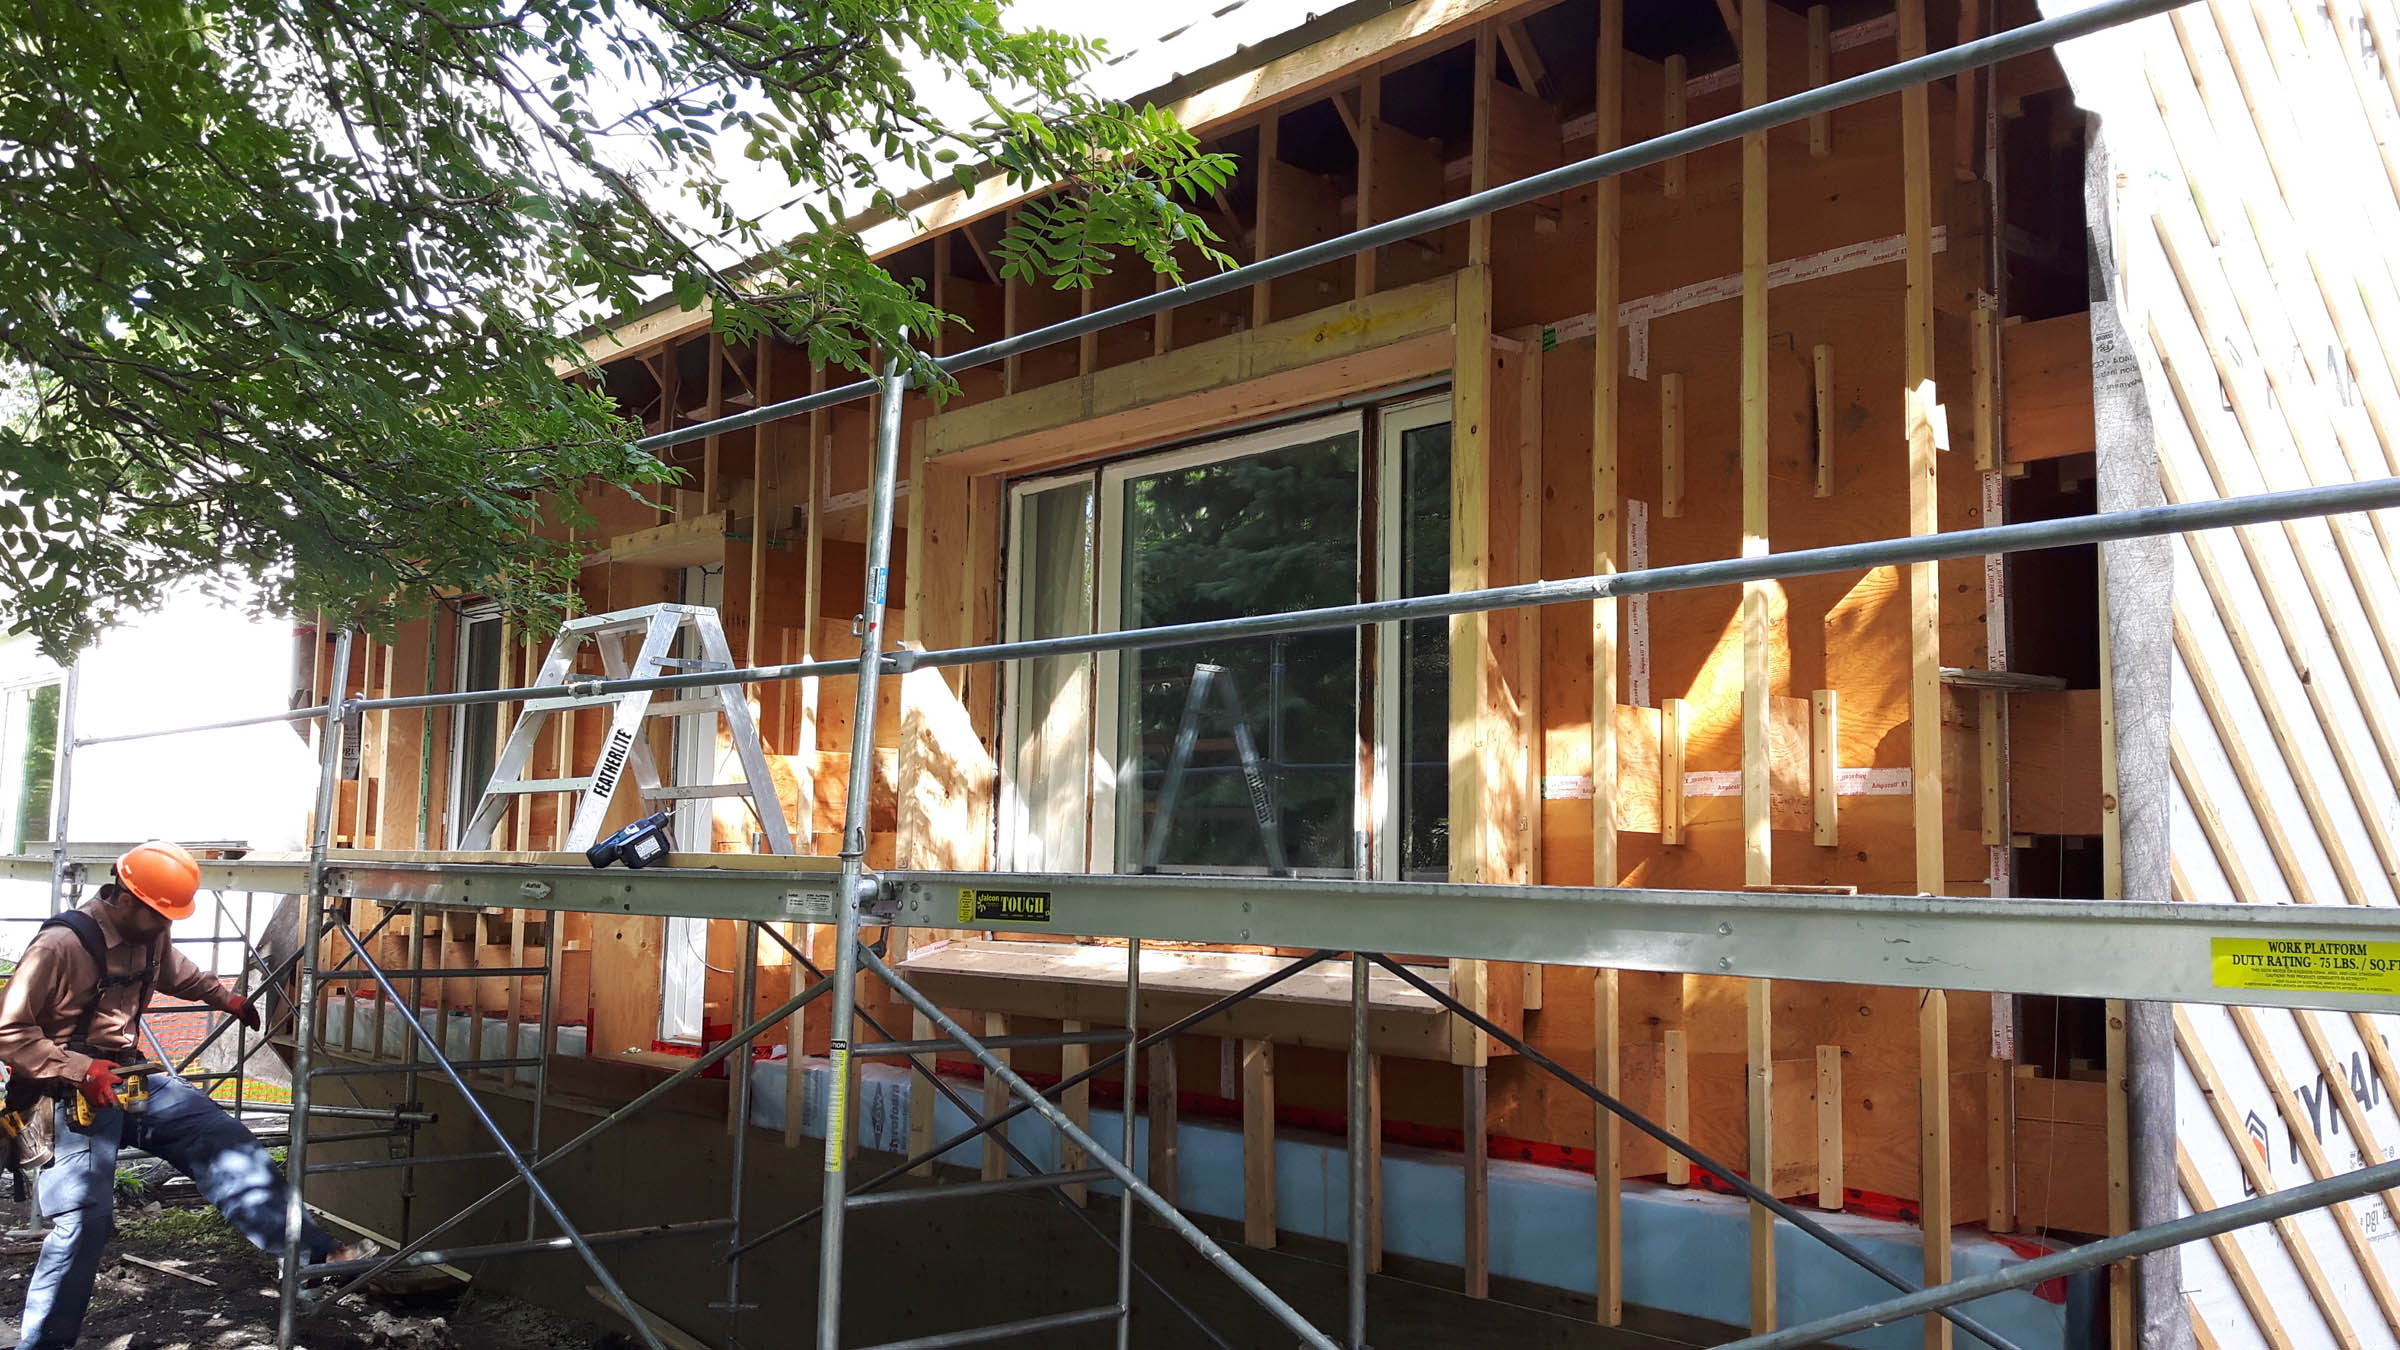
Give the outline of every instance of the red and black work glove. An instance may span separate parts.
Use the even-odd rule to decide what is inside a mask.
[[[113,1064],[103,1060],[93,1060],[84,1075],[76,1084],[78,1091],[97,1108],[114,1109],[120,1106],[118,1091],[123,1081]]]
[[[255,1032],[262,1029],[262,1015],[253,1003],[242,994],[228,994],[224,1009],[228,1015],[242,1022]]]

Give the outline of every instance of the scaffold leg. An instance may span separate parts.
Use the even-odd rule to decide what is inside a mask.
[[[1387,956],[1376,955],[1374,961],[1501,1044],[1712,1175],[1742,1195],[1898,1290],[1912,1293],[1920,1287],[1875,1258],[1858,1245],[1777,1198],[1728,1165],[1722,1164],[1553,1060],[1523,1040],[1464,1005],[1404,965]],[[2013,1343],[1956,1308],[1943,1308],[1940,1314],[1960,1329],[1979,1338],[1995,1350],[2018,1350]]]
[[[1327,950],[1294,959],[1289,965],[1133,1041],[1135,1050],[1166,1041],[1334,956]],[[851,1189],[851,1193],[867,1193],[894,1183],[917,1168],[934,1161],[961,1144],[970,1142],[1033,1109],[1021,1102],[989,1117],[975,1117],[968,1129],[933,1144],[894,1167]],[[825,1211],[823,1204],[740,1244],[733,1254],[743,1255],[821,1218]],[[1044,1096],[1056,1096],[1122,1063],[1128,1051],[1120,1050],[1043,1089]],[[1128,1068],[1125,1080],[1130,1084],[1137,1075]],[[1129,950],[1138,949],[1138,940]]]
[[[1142,1181],[1123,1160],[1118,1159],[1033,1086],[1021,1077],[939,1006],[916,989],[873,952],[860,951],[859,960],[944,1034],[957,1038],[962,1048],[1020,1100],[1115,1177],[1125,1193],[1125,1203],[1139,1201],[1213,1266],[1312,1350],[1338,1350],[1338,1346],[1197,1226]]]
[[[568,1218],[462,1076],[422,1024],[414,1009],[400,1008],[399,1012],[408,1030],[415,1035],[437,1068],[502,1152],[522,1184],[527,1185],[564,1238],[570,1244],[651,1350],[665,1350],[645,1317]],[[397,1001],[399,993],[347,925],[342,923],[335,928],[376,983],[384,999]],[[299,1274],[295,1265],[286,1269],[287,1286]]]
[[[545,1171],[678,1087],[693,1080],[779,1024],[789,1016],[830,991],[830,983],[821,980],[729,1038],[610,1113],[565,1144],[536,1160],[530,1170],[535,1174]],[[331,1297],[340,1297],[401,1262],[457,1226],[527,1183],[527,1176],[512,1176],[419,1236],[404,1242],[399,1249],[378,1259],[374,1265],[336,1290]]]
[[[1120,1207],[1127,1233],[1113,1239],[1092,1215],[1054,1188],[1047,1191],[1079,1224],[1109,1247],[1118,1259],[1120,1290],[1130,1288],[1127,1277],[1137,1275],[1166,1303],[1184,1316],[1201,1335],[1221,1350],[1233,1350],[1233,1346],[1152,1274],[1129,1258],[1130,1207]],[[899,1060],[970,1120],[981,1120],[981,1107],[912,1054]],[[770,926],[761,929],[813,977],[823,979],[823,974],[808,957]],[[1035,1161],[1002,1132],[996,1135],[1000,1149],[1029,1175],[1038,1171]],[[895,1039],[881,1021],[861,1008],[857,1020],[870,1031],[889,1040]],[[880,1191],[862,1185],[850,1194],[854,1205],[871,1201]],[[1125,1112],[1127,1135],[1123,1158],[1132,1157],[1132,1111]],[[930,1192],[951,1192],[956,1186],[934,1186]],[[1128,1035],[1132,1035],[1132,1009],[1129,994]],[[1106,1173],[1093,1168],[1095,1181],[1106,1177]],[[1121,1293],[1120,1304],[1130,1309],[1130,1300]],[[1135,942],[1130,960],[1138,958],[1138,946]],[[944,1040],[942,1049],[953,1048]]]
[[[291,1091],[293,1111],[287,1153],[288,1193],[281,1258],[277,1323],[277,1350],[293,1350],[300,1302],[301,1245],[306,1224],[305,1197],[309,1115],[316,1035],[315,1012],[319,951],[324,935],[327,904],[326,869],[338,783],[342,721],[341,686],[325,705],[319,725],[319,777],[309,851],[309,884],[304,903],[299,949],[294,953],[299,975],[294,1015],[295,1042]],[[332,667],[346,683],[353,635],[345,626],[337,636]]]

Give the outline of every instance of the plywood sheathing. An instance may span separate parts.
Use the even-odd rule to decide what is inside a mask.
[[[1837,387],[1841,510],[1865,512],[1873,524],[1786,495],[1786,481],[1806,482],[1813,455],[1805,422],[1770,424],[1770,508],[1778,549],[1905,528],[1897,400],[1880,405],[1870,391],[1900,387],[1898,265],[1774,288],[1774,327],[1808,353],[1817,334],[1861,351]],[[1777,700],[1835,686],[1844,698],[1840,763],[1853,768],[1906,768],[1906,701],[1868,652],[1890,653],[1901,640],[1895,578],[1876,574],[1796,582],[1777,589],[1771,627]],[[1643,174],[1627,179],[1622,221],[1626,297],[1653,294],[1722,274],[1738,251],[1738,156],[1720,150],[1689,157],[1689,205],[1670,204]],[[1806,190],[1769,201],[1771,255],[1788,258],[1891,231],[1899,225],[1897,142],[1888,115],[1836,138],[1842,154],[1804,179]],[[1648,661],[1659,700],[1689,692],[1694,724],[1686,761],[1698,772],[1739,768],[1728,695],[1738,687],[1724,592],[1653,597]],[[1691,446],[1733,445],[1733,370],[1722,356],[1738,339],[1738,310],[1724,303],[1672,314],[1648,325],[1650,370],[1690,366]],[[1914,863],[1902,798],[1845,797],[1843,851],[1777,849],[1778,882],[1848,882],[1868,888],[1910,888]],[[1661,848],[1655,835],[1623,834],[1620,870],[1634,884],[1739,886],[1740,820],[1733,798],[1691,797],[1690,845]],[[1591,635],[1579,615],[1543,615],[1544,770],[1551,781],[1589,769],[1592,690],[1575,669]],[[1651,514],[1649,549],[1652,564],[1725,556],[1739,545],[1723,460],[1696,459],[1693,515],[1678,521]],[[1807,1057],[1816,1043],[1883,1042],[1875,1018],[1886,1015],[1913,1040],[1914,999],[1862,1014],[1860,1004],[1804,989],[1776,1028],[1782,1058]],[[1591,558],[1568,524],[1590,505],[1590,474],[1553,450],[1545,469],[1544,574],[1561,576]],[[1558,882],[1589,874],[1591,802],[1560,794],[1542,801],[1545,878]],[[1592,406],[1590,347],[1563,341],[1543,358],[1546,425],[1559,429],[1576,405]],[[1662,1027],[1682,1025],[1683,982],[1642,979],[1623,1007],[1630,1038],[1656,1044]],[[1626,379],[1618,442],[1645,450],[1658,444],[1658,382]],[[1770,407],[1807,409],[1814,374],[1777,339],[1770,359]],[[1914,1095],[1913,1049],[1895,1044],[1869,1076],[1898,1071],[1906,1077],[1859,1092],[1855,1074],[1844,1089],[1882,1109]],[[1902,1122],[1909,1137],[1899,1155],[1852,1148],[1881,1177],[1850,1184],[1914,1194],[1913,1153],[1913,1124]],[[1945,659],[1980,663],[1980,605],[1951,607]],[[1623,499],[1660,501],[1659,464],[1654,452],[1620,456]],[[1542,314],[1536,296],[1514,289],[1555,267],[1496,276],[1503,319]],[[1944,821],[1951,878],[1981,878],[1981,855],[1958,846],[1955,819]],[[1739,1017],[1694,1035],[1713,1045],[1741,1035]],[[1959,1050],[1981,1079],[1981,1041],[1962,1031]],[[1696,1089],[1696,1116],[1739,1079]],[[1530,231],[1500,244],[1503,258],[1540,245]],[[1798,821],[1812,828],[1804,753]],[[1721,112],[1731,101],[1710,93],[1693,115]],[[1558,1023],[1556,1002],[1536,1021],[1537,1039]],[[1968,719],[1955,719],[1948,739],[1954,761]],[[1713,1005],[1703,997],[1688,1014],[1708,1027]],[[1563,207],[1569,222],[1594,207],[1571,197]],[[1970,242],[1964,221],[1953,225],[1951,247]],[[1786,162],[1782,138],[1770,137],[1775,164]],[[1971,489],[1944,496],[1944,501],[1973,502]],[[1957,510],[1945,529],[1974,522]]]

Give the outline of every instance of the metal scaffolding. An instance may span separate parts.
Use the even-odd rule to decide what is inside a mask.
[[[874,379],[646,438],[652,450],[871,395],[879,401],[857,659],[408,697],[347,698],[350,634],[337,637],[326,703],[286,715],[77,741],[69,684],[54,843],[47,857],[0,858],[0,877],[49,879],[56,898],[96,862],[63,842],[73,747],[271,721],[315,720],[321,761],[313,833],[306,859],[243,857],[204,862],[210,886],[304,897],[297,952],[273,971],[248,957],[267,986],[296,975],[288,1214],[277,1345],[289,1348],[310,1298],[335,1298],[386,1269],[572,1249],[652,1350],[662,1339],[599,1257],[599,1248],[674,1236],[721,1242],[726,1343],[742,1342],[743,1257],[813,1224],[818,1228],[818,1350],[840,1350],[848,1214],[872,1206],[1020,1190],[1047,1190],[1114,1251],[1114,1301],[996,1326],[935,1331],[879,1348],[958,1346],[1088,1324],[1114,1323],[1119,1346],[1130,1345],[1137,1277],[1219,1344],[1227,1344],[1131,1258],[1134,1208],[1150,1212],[1306,1346],[1364,1348],[1368,1322],[1367,971],[1377,966],[1899,1292],[1893,1301],[1742,1344],[1791,1345],[1901,1316],[1939,1315],[2000,1350],[2010,1343],[1956,1306],[1973,1298],[2395,1184],[2400,1164],[2387,1163],[1979,1277],[1925,1289],[1382,954],[1393,950],[1553,964],[2001,992],[2395,1010],[2383,996],[2218,989],[2209,978],[2211,936],[2400,941],[2400,913],[2367,909],[1715,892],[1266,878],[874,871],[866,865],[872,756],[853,753],[838,868],[810,859],[776,871],[671,866],[630,873],[561,865],[350,857],[331,848],[344,729],[365,712],[858,675],[851,745],[873,745],[879,677],[930,667],[1178,645],[1668,591],[2400,506],[2400,478],[1207,623],[925,652],[885,650],[884,620],[905,374],[896,362]],[[1133,1156],[1139,1054],[1312,967],[1344,957],[1349,968],[1348,1318],[1340,1336],[1313,1325],[1136,1174]],[[556,940],[543,967],[512,971],[546,980],[537,1054],[455,1058],[396,982],[444,975],[422,958],[425,912],[495,907],[563,913],[670,915],[742,922],[741,1008],[753,1010],[760,935],[782,945],[815,981],[566,1142],[544,1148],[541,1112],[556,1044]],[[2177,7],[2178,0],[2109,1],[1906,61],[936,362],[954,372],[1298,271],[1336,258]],[[413,1154],[416,1109],[368,1113],[409,1137],[403,1169],[451,1161],[505,1161],[511,1177],[377,1260],[303,1269],[299,1249],[309,1178],[366,1164],[310,1163],[314,1116],[346,1114],[315,1102],[316,1081],[364,1070],[423,1074],[446,1080],[490,1139],[490,1149],[446,1159]],[[1045,892],[1046,922],[977,916],[974,927],[1127,941],[1123,1032],[978,1038],[907,982],[860,929],[955,928],[961,885]],[[559,1163],[650,1104],[735,1055],[733,1173],[725,1218],[585,1234],[542,1180]],[[817,999],[830,999],[833,1023],[821,1207],[753,1233],[744,1208],[750,1046]],[[871,1178],[851,1179],[849,1079],[854,1061],[902,1058],[974,1124]],[[1142,943],[1156,938],[1296,947],[1313,952],[1170,1024],[1142,1032],[1137,1017]],[[1089,1164],[1045,1172],[1001,1133],[997,1143],[1027,1175],[899,1192],[891,1182],[1030,1111],[1083,1153]],[[396,1065],[327,1064],[320,991],[364,979],[401,1023],[408,1058]],[[1055,1103],[1071,1087],[1120,1068],[1126,1090],[1120,1137],[1112,1150]],[[535,1071],[531,1137],[513,1141],[477,1098],[476,1070]],[[1002,1048],[1072,1041],[1120,1047],[1044,1089],[1010,1069]],[[525,1239],[442,1249],[439,1239],[520,1189],[528,1195]],[[935,1040],[900,1040],[857,1004],[861,973],[871,973],[940,1032]],[[1013,1100],[987,1115],[915,1057],[962,1050]],[[820,971],[772,927],[795,919],[829,922],[836,930],[832,971]],[[404,910],[412,916],[411,968],[386,971],[370,953],[375,932]],[[1113,1181],[1122,1192],[1114,1232],[1065,1198],[1060,1187]],[[387,909],[363,935],[352,924],[356,900]]]

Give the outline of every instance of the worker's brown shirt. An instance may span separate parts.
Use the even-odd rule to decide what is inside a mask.
[[[40,930],[20,961],[0,1003],[0,1060],[14,1073],[40,1078],[80,1080],[90,1067],[91,1057],[65,1048],[99,980],[89,955],[73,932],[59,927]],[[120,931],[107,907],[96,899],[79,907],[97,920],[104,940],[110,975],[139,975],[158,952],[157,991],[222,1008],[229,992],[223,982],[201,969],[161,934],[154,946],[133,941]],[[102,994],[88,1031],[88,1043],[103,1051],[131,1050],[142,990],[138,981],[115,986]]]

